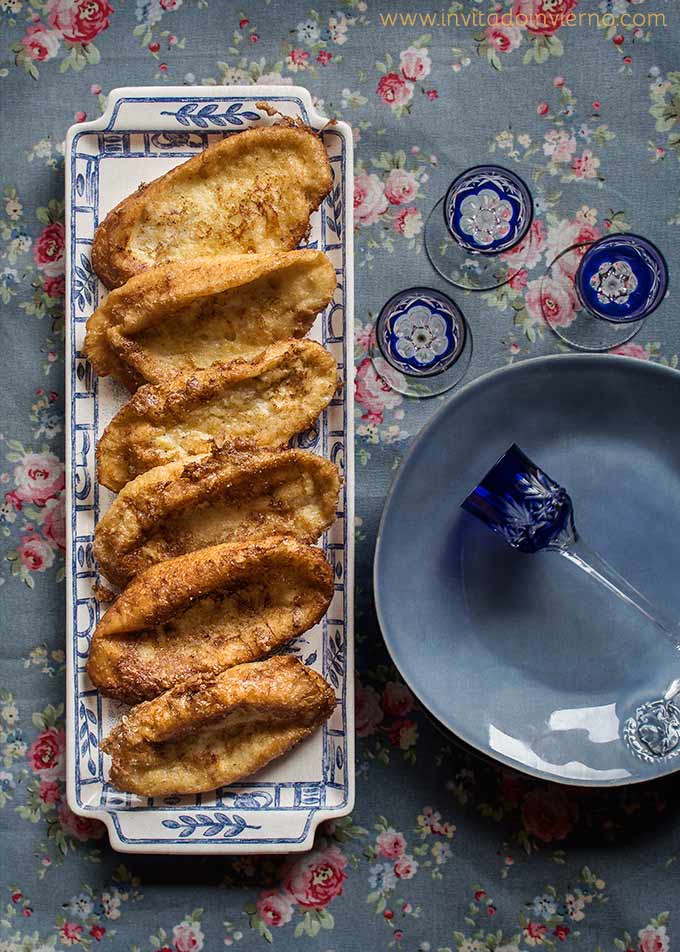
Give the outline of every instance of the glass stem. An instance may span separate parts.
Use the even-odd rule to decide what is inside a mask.
[[[634,607],[664,632],[676,649],[680,650],[680,625],[677,620],[666,615],[655,606],[603,558],[577,537],[575,541],[556,551],[625,602]]]

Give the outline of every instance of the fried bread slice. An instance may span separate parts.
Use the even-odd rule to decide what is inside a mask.
[[[160,383],[179,372],[188,372],[239,357],[252,358],[272,343],[289,338],[301,338],[309,331],[317,315],[329,304],[336,286],[335,269],[324,253],[309,249],[272,254],[224,255],[191,258],[148,269],[109,294],[88,321],[84,349],[98,376],[112,375],[133,390],[142,382]]]
[[[114,417],[100,438],[97,449],[98,477],[102,484],[116,492],[136,476],[156,466],[208,452],[214,443],[245,439],[258,445],[275,447],[286,444],[292,436],[310,426],[333,397],[338,383],[335,359],[318,343],[305,339],[272,344],[263,354],[249,361],[239,360],[175,377],[169,383],[141,387]]]
[[[273,537],[256,543],[218,545],[157,564],[135,578],[103,616],[92,637],[88,667],[89,678],[104,694],[132,704],[152,697],[197,674],[208,678],[229,667],[263,657],[316,624],[326,612],[333,593],[332,571],[321,550],[293,539]]]
[[[332,174],[329,160],[320,137],[308,127],[289,123],[250,129],[228,137],[139,189],[111,210],[95,233],[92,251],[93,268],[107,288],[119,287],[134,275],[155,264],[213,254],[271,253],[295,248],[308,233],[310,213],[317,209],[332,187]]]
[[[112,757],[109,779],[118,789],[146,796],[199,793],[232,783],[250,775],[289,750],[323,724],[333,712],[335,701],[333,689],[320,675],[290,655],[234,667],[211,680],[198,677],[132,709],[112,731],[100,747]]]
[[[274,535],[291,535],[303,541],[314,543],[335,518],[341,481],[337,468],[332,462],[305,450],[272,450],[239,443],[215,448],[212,453],[186,462],[178,461],[148,471],[125,485],[96,527],[94,550],[100,568],[111,582],[122,587],[130,578],[154,564],[204,547],[226,542],[252,542]]]

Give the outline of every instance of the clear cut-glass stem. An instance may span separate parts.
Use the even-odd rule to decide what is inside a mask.
[[[600,555],[589,547],[581,538],[577,537],[574,541],[556,551],[625,602],[634,607],[664,632],[676,649],[680,650],[680,624],[677,620],[667,615],[654,605]]]

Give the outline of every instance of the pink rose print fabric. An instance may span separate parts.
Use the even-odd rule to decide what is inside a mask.
[[[354,200],[355,220],[362,225],[370,225],[376,222],[387,209],[389,200],[380,181],[376,175],[363,172],[355,178],[354,193]]]
[[[48,23],[67,41],[73,43],[90,43],[104,30],[109,26],[109,18],[113,13],[113,9],[106,0],[51,0],[48,4]]]
[[[347,859],[337,847],[331,847],[325,850],[313,852],[308,858],[293,863],[283,880],[284,888],[300,907],[315,908],[325,907],[333,899],[343,893],[343,883],[347,877],[344,870],[347,865]]]
[[[671,295],[634,337],[604,357],[679,366],[680,328],[675,307],[680,261],[680,74],[677,57],[680,23],[674,4],[663,0],[505,0],[432,5],[346,0],[245,0],[0,0],[1,74],[4,136],[0,142],[0,291],[3,351],[0,426],[0,823],[2,833],[0,950],[208,952],[219,949],[331,952],[671,952],[677,944],[677,876],[680,830],[676,779],[601,790],[555,786],[477,757],[433,721],[395,668],[376,620],[371,565],[385,496],[413,440],[444,401],[408,400],[385,385],[373,347],[374,323],[383,304],[400,289],[424,285],[450,293],[466,316],[475,347],[464,383],[510,363],[563,352],[562,344],[545,322],[568,329],[579,308],[573,281],[586,248],[600,237],[631,231],[647,236],[665,253]],[[352,404],[355,428],[356,800],[350,816],[320,823],[311,851],[194,857],[113,854],[104,825],[67,805],[68,745],[85,745],[94,761],[103,755],[89,737],[86,712],[67,725],[64,623],[66,548],[71,524],[65,496],[104,492],[82,474],[65,470],[65,374],[77,391],[97,385],[84,359],[76,369],[64,365],[65,318],[75,305],[67,298],[64,139],[69,125],[101,116],[109,90],[126,86],[173,87],[209,104],[217,87],[307,87],[320,114],[349,121],[354,135],[355,375]],[[466,294],[450,287],[430,266],[423,241],[429,221],[454,177],[473,164],[499,164],[518,174],[531,190],[535,214],[523,244],[501,255],[513,280],[492,292]],[[170,168],[174,144],[237,131],[242,127],[177,123],[153,143]],[[102,297],[92,271],[90,246],[71,248],[78,271],[70,293]],[[244,786],[221,792],[226,816],[245,815]],[[98,572],[91,539],[82,539],[80,573],[89,578]],[[312,803],[305,784],[290,790],[290,803]],[[573,27],[568,18],[597,13],[601,21]],[[425,626],[413,634],[426,658],[430,646]],[[80,602],[83,621],[107,606]],[[121,141],[109,131],[106,145],[113,155]],[[458,674],[447,670],[453,696],[459,689]],[[181,800],[162,805],[181,816]],[[95,177],[79,185],[86,197]]]
[[[59,49],[59,39],[57,34],[41,23],[34,23],[28,27],[25,35],[21,40],[21,44],[29,60],[39,61],[49,60],[55,57]]]
[[[21,501],[30,502],[42,505],[60,493],[65,483],[64,466],[53,453],[39,454],[32,453],[26,455],[22,461],[14,468],[15,490],[16,498]]]

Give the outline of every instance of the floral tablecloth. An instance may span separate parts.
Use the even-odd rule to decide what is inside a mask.
[[[484,295],[455,295],[468,317],[475,341],[468,380],[491,368],[557,350],[557,339],[542,326],[539,274],[564,245],[629,227],[651,237],[666,251],[672,277],[680,273],[680,75],[677,57],[680,17],[677,3],[651,0],[524,0],[452,2],[442,13],[520,13],[598,11],[615,17],[580,28],[547,23],[456,26],[449,17],[417,19],[431,9],[403,3],[248,0],[0,0],[3,133],[0,288],[3,304],[3,403],[1,443],[2,613],[0,716],[0,822],[2,829],[0,949],[101,948],[184,951],[228,947],[360,951],[385,949],[517,952],[538,947],[667,952],[680,892],[676,860],[680,846],[680,788],[676,779],[607,793],[553,787],[477,760],[445,737],[418,706],[388,661],[372,607],[371,566],[376,528],[386,490],[412,437],[441,401],[410,402],[380,386],[366,353],[370,325],[382,302],[400,288],[423,283],[443,288],[422,251],[423,221],[456,170],[490,159],[517,169],[532,183],[537,209],[531,254],[509,287]],[[63,136],[70,122],[99,115],[107,90],[119,85],[283,82],[308,85],[324,112],[350,120],[356,135],[357,432],[358,782],[354,816],[321,829],[312,854],[259,860],[125,857],[112,853],[101,825],[72,815],[64,800]],[[623,353],[676,366],[680,328],[672,308],[664,306]],[[569,323],[575,306],[567,261],[544,295],[557,323]],[[620,24],[620,13],[664,12],[667,26]]]

